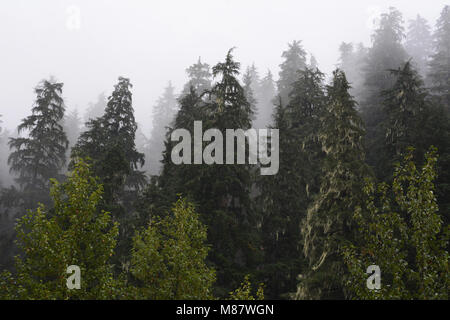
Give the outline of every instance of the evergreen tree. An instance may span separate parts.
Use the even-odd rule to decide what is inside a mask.
[[[213,164],[192,165],[184,164],[176,166],[171,162],[171,149],[174,143],[167,141],[164,156],[164,165],[159,184],[165,193],[182,194],[197,204],[202,222],[206,224],[209,230],[208,242],[213,246],[208,259],[217,271],[216,295],[224,297],[233,288],[237,287],[244,275],[255,268],[260,255],[258,243],[258,237],[255,213],[252,209],[250,200],[251,176],[251,169],[248,164],[244,165],[236,164],[231,165]],[[252,114],[250,105],[246,99],[244,90],[237,78],[239,74],[239,63],[234,61],[230,50],[225,61],[214,66],[212,70],[214,77],[219,77],[217,82],[208,93],[205,99],[201,99],[194,89],[180,100],[181,107],[174,122],[174,128],[182,128],[188,130],[193,137],[194,120],[202,120],[203,131],[212,128],[218,129],[225,136],[225,129],[241,129],[245,130],[251,128],[251,118]]]
[[[256,110],[258,102],[255,96],[256,91],[254,91],[255,83],[255,79],[251,69],[249,68],[248,67],[246,72],[243,76],[243,87],[246,99],[249,104],[252,111],[252,120],[253,122],[256,118]]]
[[[178,107],[176,97],[174,91],[175,90],[170,81],[167,87],[166,87],[162,96],[158,100],[153,109],[152,124],[152,128],[149,145],[147,151],[147,166],[145,167],[146,171],[150,173],[150,175],[159,175],[161,168],[162,153],[164,149],[164,142],[167,129],[174,119]]]
[[[364,68],[365,68],[368,50],[362,43],[358,44],[355,49],[355,45],[351,43],[347,43],[343,42],[340,46],[339,51],[340,51],[339,68],[344,71],[346,75],[351,86],[350,93],[354,96],[357,101],[361,101],[364,94]]]
[[[344,298],[343,276],[347,273],[340,252],[342,241],[352,238],[354,224],[352,218],[352,214],[361,200],[362,177],[367,175],[368,171],[364,161],[363,138],[364,133],[363,124],[355,109],[356,104],[349,92],[350,87],[344,73],[337,69],[333,74],[333,80],[331,85],[327,87],[327,101],[326,110],[321,118],[322,126],[318,136],[326,155],[323,162],[320,190],[312,205],[308,209],[307,216],[302,226],[302,232],[304,239],[304,253],[310,268],[303,274],[297,291],[296,298],[305,299],[327,299]]]
[[[47,195],[50,187],[50,179],[58,177],[66,161],[65,155],[68,145],[68,140],[60,124],[64,116],[65,108],[63,98],[61,97],[63,84],[55,82],[54,80],[44,80],[36,87],[35,92],[37,97],[35,104],[32,109],[32,115],[22,120],[22,122],[18,127],[18,134],[26,130],[29,136],[25,137],[10,138],[9,145],[12,151],[8,159],[10,170],[18,176],[16,180],[20,186],[25,207],[30,209],[36,207],[38,201],[45,203],[49,200]]]
[[[309,68],[313,70],[318,69],[318,64],[317,60],[313,54],[310,54],[310,61],[308,67]]]
[[[380,157],[381,163],[376,167],[379,171],[378,176],[388,175],[392,175],[392,163],[400,160],[400,155],[405,152],[406,148],[410,146],[415,146],[423,155],[429,145],[423,130],[427,115],[430,108],[426,100],[427,92],[423,87],[423,83],[417,72],[412,67],[409,61],[405,65],[395,70],[391,70],[391,74],[394,76],[396,80],[393,87],[383,93],[384,99],[383,106],[383,110],[386,115],[386,120],[383,124],[385,132],[385,157]]]
[[[438,97],[439,101],[447,107],[447,112],[450,113],[450,6],[446,5],[443,10],[436,24],[436,29],[434,35],[434,53],[431,58],[429,66],[429,81],[431,85],[432,92]]]
[[[301,44],[301,41],[294,40],[292,44],[288,44],[288,50],[284,51],[282,55],[284,59],[283,63],[280,66],[279,79],[277,82],[278,90],[281,100],[283,106],[287,105],[289,101],[289,94],[292,89],[292,85],[297,78],[297,72],[300,70],[304,70],[307,64],[306,61],[306,53]]]
[[[434,103],[427,91],[419,74],[412,67],[408,61],[403,67],[390,71],[395,79],[394,86],[384,92],[383,111],[386,115],[386,120],[382,124],[385,138],[381,149],[383,153],[379,155],[380,162],[377,166],[377,176],[386,181],[392,174],[395,162],[400,161],[407,148],[411,146],[415,148],[415,157],[419,159],[423,158],[425,153],[431,145],[436,146],[441,154],[438,163],[437,193],[439,206],[444,210],[444,223],[448,222],[450,217],[447,210],[450,205],[448,198],[450,176],[448,172],[450,167],[450,122],[442,105]]]
[[[423,18],[418,14],[415,20],[410,20],[406,37],[405,49],[406,49],[409,55],[413,59],[413,63],[416,67],[419,73],[423,76],[428,73],[428,62],[430,57],[432,46],[432,39],[430,29],[427,20]]]
[[[93,103],[90,103],[84,115],[84,122],[86,123],[90,121],[100,117],[104,114],[107,103],[107,99],[104,93],[102,93],[97,97],[97,102]]]
[[[68,143],[68,148],[66,153],[66,157],[70,159],[70,155],[71,149],[76,143],[80,135],[81,131],[81,119],[78,112],[78,109],[75,109],[64,117],[62,125],[63,125],[64,132],[66,133],[69,144]]]
[[[112,278],[112,267],[110,259],[115,247],[118,234],[118,225],[112,223],[110,214],[106,212],[99,213],[98,208],[102,194],[102,188],[92,176],[91,169],[81,160],[75,164],[75,168],[66,183],[60,184],[54,180],[51,192],[54,208],[53,213],[49,217],[49,211],[44,206],[40,206],[36,211],[30,211],[20,219],[17,227],[18,243],[23,255],[16,258],[16,267],[17,273],[14,277],[8,273],[3,273],[0,282],[0,297],[4,299],[108,299],[120,297],[118,282]],[[67,268],[73,265],[80,267],[81,273],[81,288],[77,290],[71,290],[66,287]]]
[[[211,77],[212,75],[210,71],[210,66],[206,63],[202,63],[199,56],[198,62],[189,67],[186,71],[189,81],[185,84],[182,95],[190,94],[190,89],[192,86],[199,96],[200,95],[207,91],[211,89]]]
[[[258,90],[256,94],[258,102],[257,104],[256,117],[253,127],[261,129],[267,128],[271,124],[272,120],[272,115],[275,110],[274,105],[274,101],[276,94],[276,90],[275,83],[273,79],[272,73],[268,70],[266,75],[261,79]]]
[[[129,79],[120,77],[118,83],[109,99],[103,116],[89,121],[86,125],[88,130],[82,133],[72,151],[72,158],[89,158],[92,163],[92,169],[95,175],[99,177],[101,182],[104,186],[105,193],[104,198],[106,203],[110,205],[117,203],[124,190],[124,186],[139,188],[144,182],[142,172],[138,171],[138,167],[144,165],[144,156],[135,149],[135,135],[137,128],[134,116],[134,111],[132,105],[132,94],[130,90],[131,84]]]
[[[73,161],[79,158],[87,159],[92,166],[92,173],[99,178],[104,188],[104,193],[100,208],[111,212],[114,219],[120,222],[120,235],[116,258],[122,263],[126,260],[131,244],[131,237],[134,232],[134,211],[133,204],[137,199],[137,193],[146,183],[144,172],[137,170],[144,165],[144,155],[136,150],[135,143],[135,136],[137,128],[132,105],[132,94],[130,90],[132,86],[129,79],[120,77],[108,102],[103,116],[89,121],[86,125],[88,130],[82,133],[72,152]]]
[[[308,69],[299,72],[297,80],[293,84],[293,89],[290,95],[290,102],[286,107],[278,106],[274,117],[274,127],[279,129],[280,135],[280,167],[277,175],[261,177],[259,183],[261,193],[257,201],[263,214],[262,227],[262,233],[264,253],[264,264],[262,270],[263,282],[267,285],[266,294],[271,299],[287,298],[289,293],[294,292],[297,284],[297,275],[304,269],[305,265],[300,243],[302,239],[299,230],[301,221],[305,218],[307,208],[318,188],[318,175],[320,171],[321,153],[321,146],[316,142],[320,127],[320,119],[324,106],[323,74],[317,69],[313,70]]]
[[[383,111],[382,104],[383,98],[381,93],[390,88],[394,85],[395,78],[388,70],[396,69],[403,65],[407,59],[407,55],[401,43],[404,37],[403,21],[401,13],[394,8],[390,8],[388,13],[382,14],[379,27],[372,37],[372,46],[368,52],[364,74],[365,82],[364,95],[362,99],[362,117],[365,123],[367,131],[366,142],[367,163],[377,169],[382,162],[384,134],[384,130],[381,124],[386,121],[386,115]]]
[[[437,155],[434,147],[426,155],[426,160],[422,168],[417,168],[413,160],[412,150],[408,151],[401,164],[397,163],[392,184],[381,183],[376,187],[370,179],[363,188],[368,200],[354,212],[354,218],[358,225],[358,235],[355,241],[344,246],[343,255],[350,274],[346,282],[351,298],[364,299],[448,299],[450,280],[448,273],[448,244],[450,229],[442,225],[442,221],[434,192],[435,187]],[[367,279],[366,269],[372,264],[380,267],[382,280],[381,288],[377,290],[369,290],[366,285]]]

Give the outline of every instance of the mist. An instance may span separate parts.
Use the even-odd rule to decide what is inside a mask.
[[[370,44],[370,36],[374,28],[373,20],[392,5],[402,12],[406,21],[419,13],[429,21],[435,21],[445,1],[434,1],[432,7],[428,2],[403,0],[397,1],[382,0],[376,1],[286,1],[253,0],[249,1],[114,1],[55,1],[47,0],[35,1],[19,0],[3,4],[0,14],[0,64],[3,75],[0,79],[0,112],[3,116],[3,126],[11,130],[15,129],[20,120],[29,114],[34,98],[33,89],[39,81],[52,75],[64,84],[63,96],[68,110],[77,108],[82,116],[90,103],[95,102],[99,94],[105,92],[108,96],[119,76],[129,77],[133,85],[133,104],[137,119],[146,135],[150,134],[152,109],[168,82],[172,81],[176,91],[180,93],[186,80],[185,69],[200,58],[211,66],[221,59],[229,48],[236,47],[236,56],[243,68],[254,63],[262,76],[269,68],[277,81],[282,51],[286,49],[288,41],[301,40],[306,51],[315,56],[322,71],[329,74],[338,63],[339,47],[341,41]]]

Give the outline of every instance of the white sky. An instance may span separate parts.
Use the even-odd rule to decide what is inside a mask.
[[[21,119],[29,115],[34,98],[33,89],[39,81],[52,75],[64,83],[64,97],[69,110],[77,106],[82,115],[89,102],[94,102],[101,91],[110,94],[119,76],[129,77],[134,85],[134,106],[138,122],[142,124],[147,135],[151,124],[151,108],[170,79],[178,91],[186,81],[185,69],[201,56],[202,60],[212,65],[223,59],[228,49],[236,45],[235,57],[244,67],[254,62],[262,74],[269,68],[277,78],[282,52],[293,39],[302,40],[305,49],[315,55],[323,72],[330,73],[337,62],[339,45],[342,41],[370,43],[370,35],[373,27],[370,21],[390,6],[394,6],[402,12],[406,21],[419,13],[433,25],[444,5],[450,4],[450,0],[308,0],[160,0],[70,0],[16,0],[4,1],[0,7],[0,112],[3,116],[3,126],[14,130]]]

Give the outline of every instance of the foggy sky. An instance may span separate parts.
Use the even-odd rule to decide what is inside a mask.
[[[201,56],[203,61],[212,65],[223,60],[228,49],[236,46],[235,58],[242,63],[242,69],[254,62],[261,75],[270,69],[277,80],[282,52],[292,40],[302,40],[304,48],[315,55],[323,72],[330,73],[337,63],[339,44],[343,41],[369,43],[373,27],[372,20],[392,5],[403,13],[406,22],[420,13],[433,26],[443,7],[450,2],[446,0],[425,1],[421,0],[318,0],[312,1],[290,0],[166,0],[162,1],[148,0],[15,0],[2,2],[0,9],[0,110],[5,128],[15,129],[21,119],[29,115],[35,97],[33,89],[39,81],[52,75],[65,84],[63,95],[69,111],[77,107],[82,115],[89,102],[94,102],[100,93],[110,94],[119,76],[129,77],[134,85],[133,95],[137,121],[143,125],[144,131],[148,136],[151,123],[151,108],[170,79],[179,93],[186,80],[185,69]]]

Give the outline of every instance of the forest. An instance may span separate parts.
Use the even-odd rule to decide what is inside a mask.
[[[209,63],[200,58],[184,70],[189,80],[179,93],[170,82],[153,108],[151,132],[148,136],[137,124],[133,106],[133,80],[121,75],[112,89],[90,105],[84,115],[74,111],[68,112],[64,97],[64,79],[47,78],[36,84],[33,103],[28,115],[12,131],[0,125],[0,300],[50,299],[127,300],[195,300],[228,299],[234,300],[425,299],[448,300],[450,285],[449,259],[450,215],[450,8],[443,6],[437,21],[428,21],[419,15],[409,21],[394,7],[381,14],[369,46],[359,43],[342,42],[339,48],[340,57],[332,74],[323,73],[314,55],[310,55],[300,39],[292,40],[281,53],[278,75],[238,63],[239,47],[223,53],[223,60]],[[212,129],[225,135],[227,129],[279,129],[279,169],[274,175],[260,175],[261,164],[173,163],[172,156],[178,145],[171,137],[176,130],[184,129],[194,137],[195,121],[202,121],[203,130]],[[381,269],[381,286],[374,289],[367,285],[368,267],[374,265]],[[68,266],[79,266],[82,284],[76,289],[68,289]]]

